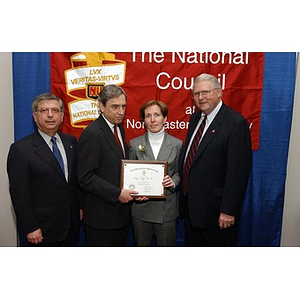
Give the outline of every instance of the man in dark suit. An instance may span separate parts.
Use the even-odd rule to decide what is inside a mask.
[[[98,98],[101,115],[97,119],[87,126],[81,135],[79,140],[78,151],[78,172],[79,182],[85,192],[84,203],[84,221],[86,237],[88,246],[126,246],[128,227],[130,217],[130,205],[133,198],[131,195],[138,192],[120,188],[120,163],[122,158],[128,158],[128,147],[125,140],[125,134],[124,129],[121,124],[124,118],[127,104],[127,96],[121,87],[114,85],[107,85],[101,91]]]
[[[252,160],[250,130],[247,122],[244,117],[227,106],[222,101],[222,91],[217,78],[209,74],[202,74],[195,79],[192,91],[195,104],[198,109],[191,117],[184,150],[179,159],[179,167],[182,180],[181,211],[185,215],[186,246],[235,246],[238,232],[238,220],[242,207],[249,176]],[[198,135],[200,142],[196,141]]]
[[[29,245],[50,246],[77,246],[79,237],[80,214],[79,193],[79,187],[77,179],[77,141],[75,137],[67,134],[59,133],[58,130],[63,120],[63,102],[53,94],[46,93],[38,96],[32,101],[32,111],[38,130],[34,133],[12,144],[8,155],[7,168],[9,178],[11,198],[21,233],[25,233]],[[59,151],[60,155],[58,160],[55,155]]]

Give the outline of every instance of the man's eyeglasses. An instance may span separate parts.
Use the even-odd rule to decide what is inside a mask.
[[[209,91],[206,90],[202,91],[196,92],[192,94],[193,98],[197,99],[198,98],[201,96],[207,97],[211,95],[212,91],[213,91],[218,88],[215,88]]]
[[[59,108],[42,108],[36,111],[43,115],[48,114],[50,110],[53,114],[58,114],[62,112]]]

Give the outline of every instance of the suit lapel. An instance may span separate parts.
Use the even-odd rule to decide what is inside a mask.
[[[70,180],[70,174],[72,174],[72,170],[73,164],[72,165],[73,160],[74,150],[73,145],[59,133],[61,139],[64,146],[64,148],[66,153],[68,169],[68,176]]]
[[[193,133],[199,121],[201,116],[201,112],[199,111],[198,110],[195,114],[195,117],[190,121],[189,128],[185,142],[185,150],[183,154],[183,158],[184,157],[186,156],[186,152],[191,139]]]
[[[165,132],[163,141],[157,157],[157,160],[164,160],[162,161],[168,160],[168,158],[173,148],[173,146],[171,142],[170,141],[168,133]],[[148,136],[148,132],[146,132],[141,138],[141,144],[145,146],[147,148],[147,152],[143,154],[144,160],[155,160],[155,159],[149,140]]]
[[[149,140],[148,136],[148,132],[147,132],[142,136],[142,140],[141,144],[145,146],[146,146],[147,152],[143,154],[143,156],[145,159],[146,160],[155,160],[154,156]]]
[[[169,138],[169,136],[167,132],[165,132],[164,138],[159,152],[158,155],[157,160],[163,161],[167,161],[171,152],[172,152],[174,146],[172,144]]]
[[[35,151],[36,155],[40,157],[43,160],[56,172],[65,180],[65,177],[59,164],[53,153],[50,149],[49,147],[39,133],[37,132],[34,136],[33,144]]]
[[[98,118],[100,128],[102,131],[107,142],[116,154],[122,159],[124,158],[122,151],[116,140],[112,131],[109,126],[106,122],[102,115]],[[125,146],[125,151],[126,155],[128,155],[128,151],[127,146],[124,140],[124,129],[122,128],[121,130],[123,142],[124,148]]]
[[[125,158],[128,158],[129,157],[128,146],[126,142],[125,135],[125,131],[122,125],[119,125],[119,128],[121,132],[122,140],[125,152]]]
[[[225,108],[224,104],[223,104],[220,110],[215,117],[213,121],[208,128],[205,133],[200,143],[199,148],[198,148],[193,161],[195,161],[201,154],[209,143],[217,134],[223,122],[224,118],[224,114]]]

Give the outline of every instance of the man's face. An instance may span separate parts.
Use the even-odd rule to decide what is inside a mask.
[[[125,96],[122,93],[120,96],[110,99],[107,101],[105,107],[101,102],[100,105],[100,109],[106,119],[113,124],[121,124],[124,118],[127,104]]]
[[[211,113],[213,110],[218,104],[220,102],[222,93],[221,94],[221,89],[215,89],[212,84],[210,80],[205,80],[207,81],[201,81],[195,82],[193,91],[194,97],[194,101],[197,108],[207,115]]]
[[[36,113],[33,113],[33,116],[38,128],[43,132],[50,136],[54,136],[55,134],[58,130],[63,121],[63,114],[60,107],[59,102],[56,100],[43,100],[39,102]]]

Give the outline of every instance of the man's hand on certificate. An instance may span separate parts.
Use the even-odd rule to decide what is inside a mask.
[[[138,191],[134,191],[129,189],[122,189],[118,199],[119,201],[119,202],[123,203],[127,203],[133,200],[134,198],[131,196],[139,193]]]

